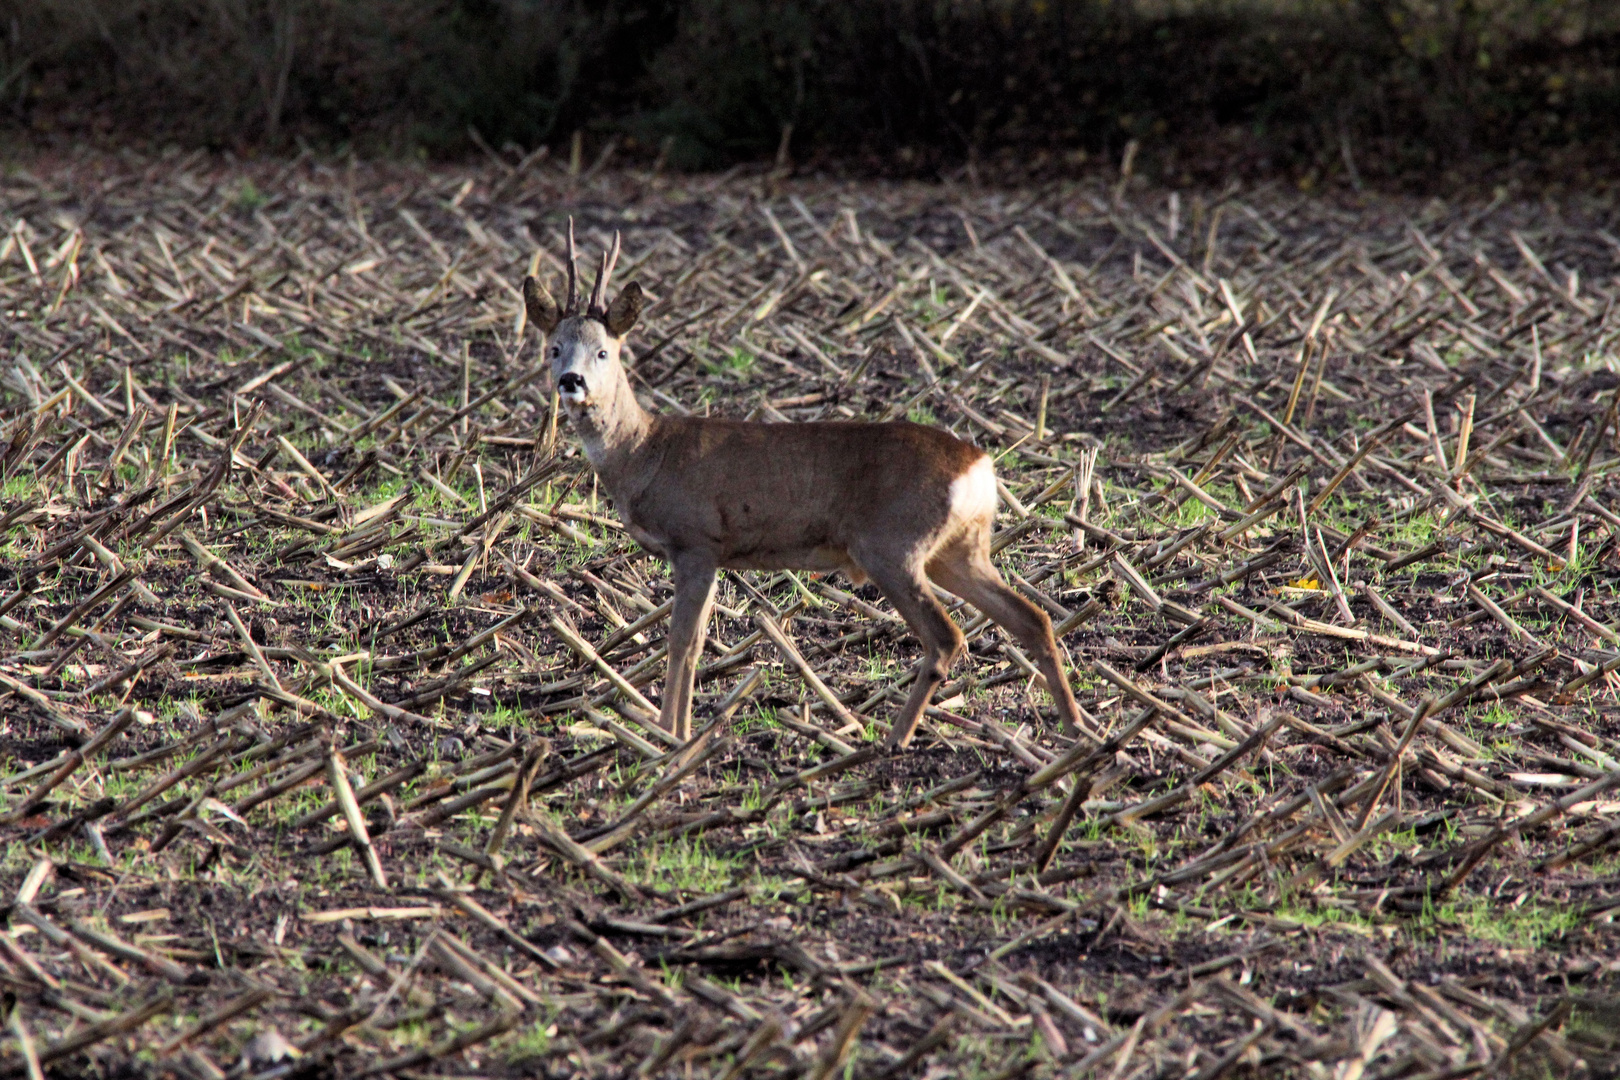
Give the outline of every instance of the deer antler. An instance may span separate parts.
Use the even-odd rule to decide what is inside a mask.
[[[587,310],[588,316],[604,319],[606,315],[607,305],[606,295],[609,282],[621,250],[621,234],[616,230],[611,250],[602,254],[600,267]]]
[[[574,233],[573,220],[571,216],[568,220],[567,241],[567,251],[568,287],[562,317],[571,317],[578,314],[579,304],[579,297],[577,281],[577,256]]]

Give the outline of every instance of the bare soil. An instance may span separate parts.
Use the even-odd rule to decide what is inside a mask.
[[[0,178],[0,787],[4,792],[3,1070],[107,1075],[854,1076],[1332,1077],[1614,1076],[1620,1068],[1620,765],[1616,222],[1604,204],[1310,199],[1268,188],[1169,193],[1062,184],[1016,190],[797,181],[770,174],[687,177],[490,163],[478,168],[86,155],[34,160]],[[556,410],[515,287],[532,268],[555,281],[569,214],[588,253],[623,231],[621,271],[655,298],[634,339],[634,378],[651,406],[779,421],[904,417],[941,424],[996,454],[1005,497],[997,562],[1059,625],[1087,730],[1066,738],[1025,658],[970,609],[954,611],[971,644],[906,754],[878,750],[917,649],[876,590],[814,575],[723,575],[692,743],[672,746],[646,710],[660,698],[666,569],[625,537]],[[759,628],[781,625],[837,702],[825,700]]]

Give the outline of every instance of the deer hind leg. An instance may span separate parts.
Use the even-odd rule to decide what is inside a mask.
[[[862,568],[898,611],[922,643],[924,654],[917,667],[912,690],[893,722],[886,746],[890,749],[902,749],[909,745],[917,725],[933,693],[944,679],[951,665],[964,649],[964,638],[932,593],[927,579],[918,568],[899,563],[867,562]]]
[[[974,606],[1003,628],[1034,660],[1054,700],[1064,733],[1071,736],[1078,734],[1078,710],[1061,662],[1050,620],[1042,610],[1007,586],[992,563],[983,543],[954,545],[937,555],[928,565],[928,575],[942,587]]]
[[[668,669],[658,724],[683,741],[690,739],[693,691],[697,662],[701,656],[714,593],[716,568],[712,559],[692,554],[683,554],[672,559],[675,593],[668,635]]]

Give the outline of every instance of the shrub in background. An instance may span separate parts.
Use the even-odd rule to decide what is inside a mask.
[[[470,127],[493,145],[563,141],[577,131],[671,148],[676,163],[700,168],[771,157],[787,142],[800,161],[816,155],[886,172],[929,173],[965,162],[1038,172],[1071,167],[1089,155],[1114,159],[1134,139],[1143,162],[1171,173],[1290,169],[1305,183],[1322,176],[1428,176],[1451,166],[1525,162],[1552,173],[1572,154],[1592,163],[1612,159],[1620,132],[1620,5],[1610,0],[565,0],[0,0],[0,125],[15,136],[120,139],[251,148],[280,146],[295,138],[371,151],[453,153],[468,148]]]
[[[368,149],[455,151],[467,145],[469,125],[491,140],[532,145],[600,117],[624,114],[636,106],[645,64],[620,65],[644,49],[640,36],[671,36],[675,17],[670,5],[599,0],[564,3],[512,0],[0,0],[0,28],[9,28],[0,51],[0,99],[11,127],[227,146],[280,145],[295,135],[323,143],[356,143]]]

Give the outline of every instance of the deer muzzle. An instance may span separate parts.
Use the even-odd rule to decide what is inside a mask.
[[[570,402],[583,402],[588,395],[588,388],[585,378],[577,372],[567,372],[558,377],[558,387],[561,397]]]

